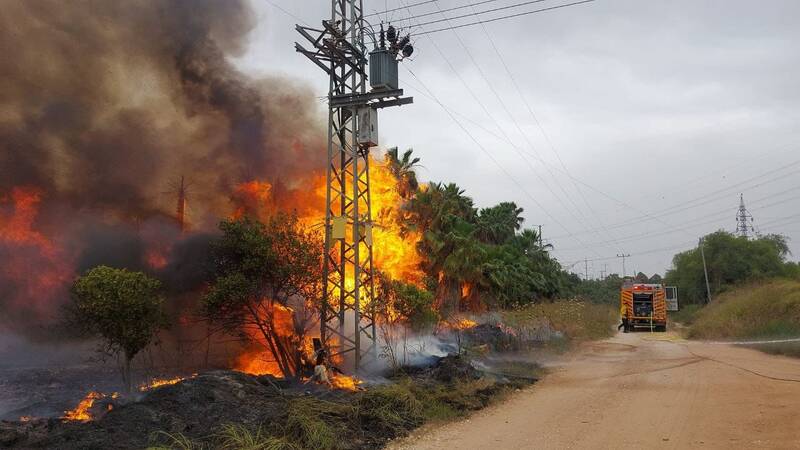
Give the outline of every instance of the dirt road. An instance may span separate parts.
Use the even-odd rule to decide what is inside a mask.
[[[482,411],[463,421],[420,430],[405,440],[393,443],[390,449],[582,449],[785,448],[800,449],[800,360],[764,354],[754,350],[727,345],[683,341],[672,334],[620,334],[606,341],[587,344],[570,357],[552,368],[552,372],[542,382],[514,396],[508,401]]]

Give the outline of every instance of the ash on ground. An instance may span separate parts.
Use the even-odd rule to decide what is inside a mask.
[[[464,356],[452,355],[438,359],[428,367],[410,369],[381,385],[369,386],[364,391],[354,392],[277,379],[270,376],[254,376],[234,371],[214,371],[203,373],[175,384],[159,387],[144,394],[142,400],[125,403],[110,400],[97,412],[97,420],[86,422],[65,421],[60,419],[33,419],[26,422],[0,421],[0,446],[15,448],[99,449],[144,448],[150,445],[170,445],[163,440],[169,435],[179,435],[211,446],[224,424],[238,424],[250,429],[261,429],[279,441],[291,442],[305,448],[316,445],[304,434],[303,427],[313,426],[337,433],[333,449],[380,448],[390,439],[406,434],[428,419],[429,400],[436,396],[437,407],[460,412],[482,408],[500,391],[525,386],[533,381],[482,372]],[[472,390],[462,395],[454,395],[456,390],[446,386],[467,386]]]

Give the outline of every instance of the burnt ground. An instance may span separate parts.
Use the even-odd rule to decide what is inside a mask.
[[[462,333],[461,340],[466,355],[430,356],[422,366],[403,368],[382,378],[369,380],[365,389],[353,392],[227,370],[208,370],[175,384],[162,386],[127,398],[111,398],[110,393],[120,390],[119,373],[112,366],[92,364],[63,368],[0,369],[0,447],[17,448],[97,449],[145,448],[152,445],[179,447],[172,437],[189,440],[198,447],[215,448],[226,425],[235,424],[275,439],[273,448],[367,449],[383,447],[389,440],[406,434],[426,421],[454,418],[484,407],[503,393],[535,382],[537,369],[530,356],[516,351],[535,343],[522,343],[498,326],[482,324]],[[94,420],[88,422],[66,421],[60,418],[65,410],[72,409],[90,390],[108,394],[95,402],[90,411]],[[151,379],[154,373],[138,373],[137,379]],[[159,373],[160,377],[167,378],[183,373]],[[33,417],[21,422],[21,416]]]
[[[295,423],[310,411],[324,411],[320,417],[307,419],[331,428],[336,438],[330,449],[380,448],[390,439],[406,434],[429,419],[429,405],[436,405],[431,412],[444,408],[459,413],[484,407],[501,392],[531,383],[535,379],[489,375],[478,370],[463,356],[448,356],[437,360],[431,366],[400,372],[378,385],[370,386],[359,392],[332,390],[323,387],[277,380],[269,376],[253,376],[233,371],[214,371],[203,373],[176,384],[159,387],[147,393],[139,401],[104,400],[96,404],[92,411],[99,418],[89,422],[70,422],[55,418],[0,422],[0,446],[15,448],[99,449],[142,448],[164,442],[164,432],[211,446],[223,424],[239,424],[251,429],[261,428],[271,436],[286,439],[301,447],[312,447],[312,438],[304,435],[303,426]]]

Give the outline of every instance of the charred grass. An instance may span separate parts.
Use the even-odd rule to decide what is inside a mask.
[[[97,420],[86,423],[64,422],[58,419],[39,419],[26,423],[0,422],[0,447],[22,448],[98,449],[137,448],[191,450],[220,449],[275,450],[304,449],[334,450],[382,448],[390,439],[405,435],[426,422],[453,419],[482,408],[509,392],[532,383],[536,378],[507,377],[478,371],[464,356],[447,356],[430,367],[399,371],[381,384],[374,384],[359,392],[332,391],[322,387],[280,381],[229,371],[208,372],[176,384],[156,388],[140,401],[118,405]],[[528,373],[536,368],[528,365]]]

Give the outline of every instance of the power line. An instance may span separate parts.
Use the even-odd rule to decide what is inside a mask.
[[[454,29],[477,25],[478,24],[484,24],[528,15],[543,12],[569,7],[594,2],[594,0],[584,0],[565,4],[530,11],[483,20],[462,24],[451,27],[442,28],[415,33],[416,36],[426,35]],[[428,24],[438,22],[429,22]],[[474,16],[478,14],[470,14]],[[468,17],[468,15],[463,17]]]
[[[481,67],[477,62],[469,49],[461,38],[458,32],[454,31],[455,36],[477,70],[483,80],[489,88],[494,96],[516,127],[519,132],[526,140],[531,149],[535,152],[535,148],[525,132],[523,131],[518,122],[485,74]],[[510,138],[495,117],[478,98],[470,86],[463,80],[444,54],[440,51],[443,57],[450,65],[451,70],[455,73],[465,87],[470,93],[477,103],[481,106],[488,117],[489,116],[509,142]],[[555,198],[559,197],[544,178],[536,170],[515,145],[511,147],[525,162],[533,173],[551,193]],[[557,178],[548,170],[565,197],[580,214],[580,210],[578,207],[559,183]],[[565,206],[565,210],[580,224],[581,219],[570,211]],[[443,10],[437,6],[438,10],[446,20],[447,18]],[[438,46],[434,41],[434,46],[439,50]]]
[[[419,14],[404,18],[402,20],[411,20],[447,12],[449,12],[466,8],[470,8],[484,4],[495,2],[499,0],[484,0],[482,1],[458,6],[445,9],[441,9],[437,3],[436,7],[440,9],[437,11]],[[455,20],[473,15],[479,15],[504,10],[536,3],[544,2],[549,0],[531,0],[524,2],[483,11],[450,18],[451,20]],[[425,23],[418,25],[420,26],[440,22],[438,21],[431,22]]]
[[[570,232],[563,224],[547,211],[539,201],[533,196],[502,166],[480,142],[471,134],[467,128],[462,125],[448,109],[443,107],[450,117],[459,127],[496,166],[529,198],[555,223],[567,232]],[[440,106],[443,106],[433,92],[427,88],[420,78],[410,69],[407,66],[406,69],[429,93]],[[574,240],[583,245],[581,240],[575,237]]]
[[[682,223],[686,227],[693,228],[702,225],[710,224],[720,221],[720,216],[730,214],[731,208],[727,207],[723,209],[697,218],[691,221]],[[683,230],[670,229],[663,231],[642,233],[637,235],[627,236],[620,239],[620,242],[626,242],[665,235],[677,232]],[[751,209],[754,211],[762,210],[770,207],[788,202],[800,198],[800,196],[795,196],[789,198],[757,207]],[[577,247],[559,248],[558,250],[564,252],[580,250],[583,248]],[[602,245],[609,242],[601,242],[591,243],[588,245]],[[773,196],[767,196],[758,200],[762,200]],[[709,220],[704,220],[710,217],[716,218]]]
[[[564,172],[568,174],[573,186],[576,190],[591,214],[600,225],[604,232],[614,241],[615,237],[605,226],[599,216],[585,196],[576,182],[572,180],[572,176],[546,132],[537,117],[518,84],[513,74],[484,24],[480,24],[483,31],[511,81],[520,99],[526,107],[530,115],[548,144],[551,150],[555,155]],[[552,177],[557,180],[549,168],[549,164],[545,166]],[[615,242],[618,247],[619,245]],[[543,158],[538,159],[543,160]]]
[[[395,8],[364,15],[364,17],[370,17],[397,11],[423,5],[425,4],[434,3],[439,0],[428,0]]]
[[[733,184],[723,188],[682,203],[663,208],[663,212],[655,214],[645,214],[641,216],[634,217],[626,221],[609,225],[608,228],[612,229],[621,228],[645,222],[674,214],[683,211],[705,205],[718,200],[729,194],[731,190],[750,189],[763,186],[780,180],[796,174],[800,172],[800,170],[792,171],[764,181],[748,185],[745,183],[767,176],[794,166],[800,164],[800,159],[776,169],[771,170],[750,178],[742,182]]]
[[[308,23],[301,18],[294,14],[288,11],[271,0],[266,0],[266,2],[275,8],[279,10],[285,14],[291,17],[299,22],[304,24],[304,25],[308,26]]]

